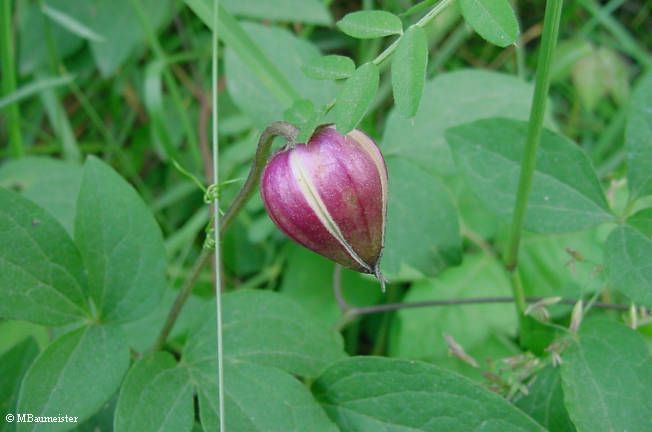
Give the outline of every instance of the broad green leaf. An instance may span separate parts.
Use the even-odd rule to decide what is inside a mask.
[[[110,167],[100,160],[91,156],[85,163],[78,201],[75,223],[75,240],[79,248],[88,273],[90,294],[104,322],[133,320],[150,311],[159,302],[166,286],[165,269],[165,252],[159,227],[146,206],[133,188]]]
[[[222,0],[223,6],[233,15],[251,18],[287,22],[295,22],[295,21],[329,26],[332,22],[332,18],[328,8],[320,0],[276,0],[272,2],[268,1],[252,0]]]
[[[0,352],[6,351],[21,341],[26,338],[33,338],[37,343],[39,350],[43,349],[49,344],[50,340],[48,329],[43,326],[31,323],[27,321],[7,320],[2,320],[0,323],[0,332],[3,336],[0,340]]]
[[[118,389],[129,364],[129,351],[124,341],[124,335],[119,328],[110,326],[87,325],[62,335],[49,345],[36,359],[27,372],[23,380],[18,401],[18,413],[31,413],[35,416],[58,416],[64,414],[78,417],[78,421],[82,422],[101,408],[114,394]],[[73,429],[77,424],[69,423],[19,423],[17,432],[38,431],[63,431]]]
[[[276,367],[301,376],[315,376],[328,364],[344,356],[339,335],[331,331],[306,312],[296,303],[281,294],[262,291],[240,291],[225,295],[223,299],[223,335],[225,356],[236,361],[248,361],[263,365]],[[211,306],[201,317],[196,327],[191,333],[183,353],[184,363],[191,364],[217,359],[215,319],[215,308]]]
[[[103,36],[98,34],[71,16],[64,13],[53,7],[44,4],[42,11],[53,21],[60,25],[72,33],[82,38],[87,39],[92,41],[103,42],[106,40]]]
[[[292,106],[294,102],[300,99],[308,99],[317,107],[324,105],[333,99],[336,93],[336,85],[331,82],[325,82],[315,85],[315,81],[305,75],[300,68],[308,61],[320,55],[319,50],[312,44],[295,36],[288,31],[277,27],[268,27],[252,23],[242,23],[242,29],[260,54],[269,58],[269,62],[277,73],[268,73],[267,64],[258,59],[253,64],[243,52],[249,45],[242,47],[238,44],[233,44],[225,39],[227,46],[225,57],[226,75],[231,78],[226,82],[228,90],[238,108],[251,119],[253,123],[262,129],[268,124],[282,118],[284,111]],[[286,82],[289,89],[285,91],[287,95],[281,96],[278,91],[273,91],[279,80]]]
[[[337,100],[334,108],[337,128],[338,132],[345,134],[355,128],[362,119],[377,92],[379,80],[379,72],[377,66],[373,63],[369,62],[362,65],[346,81],[338,93]]]
[[[17,20],[17,38],[18,42],[17,49],[18,67],[21,75],[27,75],[49,65],[48,44],[43,41],[47,41],[46,28],[43,21],[45,19],[38,2],[27,2],[16,8]],[[50,21],[50,34],[58,56],[63,59],[81,48],[85,41],[67,30]]]
[[[283,272],[283,277],[280,288],[282,294],[291,298],[298,303],[313,317],[331,328],[342,314],[335,299],[333,289],[333,279],[334,263],[327,259],[305,248],[295,244],[289,244],[287,264]],[[342,268],[341,277],[341,288],[343,296],[348,303],[357,306],[367,306],[375,304],[383,297],[376,280],[354,271]]]
[[[319,80],[330,80],[347,78],[353,74],[355,70],[355,64],[349,57],[338,55],[327,55],[325,56],[317,57],[304,64],[301,69],[308,77]]]
[[[283,116],[284,120],[297,125],[305,124],[311,120],[315,112],[314,105],[310,100],[304,99],[300,99],[295,102],[292,107],[285,111]],[[303,142],[301,140],[297,142]]]
[[[385,247],[381,262],[382,270],[388,274],[397,274],[405,264],[427,275],[435,275],[448,266],[458,264],[461,259],[461,242],[457,211],[450,195],[439,179],[412,163],[398,157],[387,157],[386,161],[388,170],[389,186],[389,195]]]
[[[460,9],[465,20],[478,34],[491,43],[503,47],[515,43],[519,33],[519,28],[517,20],[508,0],[460,0]]]
[[[225,395],[226,429],[236,431],[248,431],[291,432],[314,431],[334,432],[338,430],[311,395],[306,386],[287,373],[271,367],[267,367],[233,359],[227,359],[224,364]],[[215,431],[219,430],[218,395],[218,384],[216,362],[210,361],[199,364],[193,364],[190,368],[193,379],[196,384],[199,402],[199,415],[205,430]]]
[[[512,431],[545,431],[539,425],[500,396],[475,384],[468,379],[430,364],[406,360],[375,357],[357,357],[341,361],[329,367],[312,385],[312,392],[331,418],[343,430],[354,432],[359,431],[468,431],[479,430],[507,432]]]
[[[640,79],[632,95],[628,121],[625,133],[625,143],[627,151],[627,178],[631,194],[631,199],[635,199],[652,193],[652,71],[648,73]]]
[[[122,328],[127,338],[127,342],[132,349],[138,352],[145,352],[151,348],[166,320],[172,306],[178,294],[178,290],[168,288],[165,292],[159,304],[151,312],[139,319],[122,324]],[[198,315],[203,311],[205,306],[208,301],[195,295],[190,295],[186,301],[168,337],[168,342],[185,335],[194,325]]]
[[[560,233],[578,231],[613,219],[599,182],[590,161],[584,152],[567,138],[544,129],[542,133],[524,226],[529,230],[547,233]],[[487,207],[507,221],[511,220],[514,205],[527,132],[527,123],[514,120],[495,118],[466,124],[447,130],[446,137],[452,149],[458,168],[471,188]]]
[[[46,4],[97,35],[101,35],[105,39],[100,41],[94,40],[89,41],[90,49],[96,64],[104,77],[113,75],[127,58],[145,45],[146,37],[142,22],[133,6],[132,0],[117,0],[108,2],[100,0],[47,0]],[[162,26],[169,15],[170,8],[160,4],[160,0],[139,0],[146,14],[143,18],[149,21],[149,26],[153,29]]]
[[[497,237],[499,230],[504,223],[500,218],[491,212],[474,194],[461,176],[450,176],[442,179],[454,198],[459,215],[460,224],[462,231],[469,230],[484,239],[490,242]]]
[[[483,118],[499,116],[527,121],[530,108],[533,87],[513,76],[484,70],[462,70],[437,75],[436,79],[426,82],[419,110],[413,119],[407,119],[396,110],[392,111],[388,117],[381,148],[385,155],[399,154],[433,173],[448,175],[457,171],[449,147],[444,138],[444,132],[447,128]],[[551,122],[546,122],[546,126],[551,126]]]
[[[0,355],[0,390],[0,409],[3,414],[11,413],[13,414],[17,413],[16,404],[21,382],[25,373],[38,353],[38,346],[34,340],[30,337],[17,344],[12,348]],[[3,420],[0,424],[0,432],[4,432],[15,431],[15,424]]]
[[[411,308],[398,311],[392,324],[392,330],[390,334],[389,352],[390,356],[433,361],[446,357],[449,352],[443,334],[451,335],[466,350],[472,350],[474,346],[483,344],[492,334],[514,335],[517,325],[513,304],[484,304],[438,307]],[[414,302],[479,297],[501,297],[510,295],[510,285],[504,270],[498,260],[486,254],[477,253],[472,255],[465,255],[464,260],[460,266],[448,269],[435,278],[414,282],[404,299],[405,302]]]
[[[59,77],[45,78],[36,80],[23,85],[10,94],[3,96],[0,100],[0,111],[13,104],[21,101],[46,90],[52,89],[56,87],[68,84],[73,81],[73,75],[64,75]]]
[[[48,213],[25,198],[4,188],[0,188],[0,317],[25,320],[40,324],[57,326],[80,320],[89,315],[88,305],[84,291],[85,281],[79,252],[61,225]]]
[[[166,352],[156,352],[145,356],[134,364],[126,376],[120,392],[115,416],[114,427],[117,432],[127,431],[145,432],[149,431],[162,432],[166,431],[175,432],[191,431],[194,422],[193,387],[189,372],[186,368],[178,366],[176,361],[172,355]]]
[[[614,321],[598,320],[582,323],[577,339],[562,354],[561,376],[565,403],[571,419],[579,432],[620,431],[644,431],[652,428],[652,370],[652,359],[644,338],[632,329]]]
[[[301,49],[294,46],[284,48],[278,34],[287,35],[276,27],[261,36],[260,31],[252,30],[256,26],[252,24],[241,25],[221,4],[218,10],[219,28],[218,36],[229,49],[226,53],[236,53],[230,59],[237,58],[236,66],[246,73],[241,87],[255,83],[255,90],[260,96],[262,86],[262,96],[271,93],[273,103],[282,107],[287,108],[304,93],[300,93],[292,86],[297,84],[294,79],[299,74],[304,78],[300,71],[295,75],[288,75],[287,70],[293,70],[297,62],[296,57],[289,57],[290,53],[297,54],[311,45],[304,41]],[[183,0],[211,30],[213,25],[213,2],[209,0]],[[300,58],[300,64],[320,53],[315,49],[308,58]],[[233,79],[237,77],[240,72],[236,71],[230,72],[226,73]],[[246,114],[250,114],[245,109],[246,105],[239,108]],[[276,37],[269,41],[271,33],[276,33]],[[262,124],[263,127],[271,121],[276,121],[279,117]],[[288,43],[285,35],[283,42]],[[229,91],[233,96],[233,91],[230,87]],[[242,100],[246,101],[248,97],[244,96]]]
[[[392,59],[391,76],[394,99],[398,111],[406,117],[414,117],[419,107],[425,81],[428,56],[428,49],[426,35],[423,29],[417,26],[411,26],[402,37]]]
[[[117,402],[117,393],[113,398],[104,404],[103,407],[87,420],[77,426],[74,430],[76,432],[91,432],[114,431],[113,427],[115,414],[115,410]]]
[[[82,172],[81,166],[73,163],[68,163],[54,158],[30,156],[8,161],[0,167],[0,186],[15,190],[47,211],[65,228],[68,234],[72,237],[76,203]]]
[[[360,11],[349,13],[337,22],[337,27],[346,34],[352,37],[360,39],[371,39],[396,34],[402,33],[402,24],[400,18],[390,12],[379,10],[369,10],[367,11]]]
[[[605,279],[599,268],[603,265],[604,237],[600,235],[599,230],[594,228],[575,233],[556,235],[547,235],[528,233],[524,233],[519,246],[518,269],[526,295],[549,297],[557,296],[573,298],[578,298],[594,293],[603,289]],[[556,315],[555,311],[559,310],[560,314],[570,312],[571,306],[557,305],[550,308],[551,314]]]
[[[560,432],[574,432],[575,428],[569,417],[568,413],[564,404],[564,396],[562,390],[560,374],[559,368],[555,368],[551,366],[547,366],[536,374],[531,384],[527,386],[529,394],[527,396],[523,395],[515,401],[515,405],[542,425],[551,431]]]
[[[609,278],[619,290],[628,296],[632,301],[652,307],[652,239],[633,228],[628,226],[619,226],[609,235],[605,249],[605,263]]]
[[[648,237],[652,237],[652,207],[644,209],[637,212],[633,215],[628,218],[626,222],[630,225],[636,228],[646,236]]]

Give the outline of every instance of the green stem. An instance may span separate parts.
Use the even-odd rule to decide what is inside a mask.
[[[431,10],[418,21],[415,25],[423,28],[432,20],[442,12],[450,5],[457,0],[442,0],[434,6]],[[373,60],[373,63],[378,66],[392,54],[397,48],[401,39],[403,36],[397,38],[394,42]]]
[[[3,29],[0,37],[0,47],[2,71],[2,94],[7,95],[12,94],[16,88],[14,45],[12,18],[12,0],[2,0],[2,4],[0,7],[0,27]],[[18,104],[14,104],[8,108],[9,114],[8,120],[11,154],[15,157],[21,157],[24,153],[22,136],[20,128],[20,114]]]
[[[550,83],[550,72],[552,59],[558,36],[563,0],[548,0],[546,6],[541,44],[533,99],[525,146],[525,152],[521,168],[516,200],[504,260],[505,268],[510,272],[514,272],[517,262],[518,251],[533,177],[535,170],[536,156],[541,136],[546,104]],[[518,277],[512,276],[512,288],[519,316],[523,315],[525,307],[523,288]]]
[[[457,0],[441,0],[438,4],[418,21],[415,25],[423,28],[431,21],[445,10],[449,6]],[[401,39],[404,36],[400,36],[389,46],[383,51],[371,62],[379,67],[386,59],[390,57],[397,48]],[[322,117],[325,117],[328,112],[335,106],[336,99],[334,99],[325,106]]]
[[[273,139],[278,136],[282,136],[290,146],[295,144],[295,138],[299,131],[298,127],[286,122],[273,122],[261,134],[251,170],[245,183],[224,216],[220,220],[218,234],[221,239],[236,217],[256,190],[261,174],[269,155]],[[182,308],[191,292],[205,265],[209,262],[212,255],[210,250],[202,249],[181,289],[155,342],[150,351],[156,351],[162,348]],[[220,242],[216,240],[216,249]]]

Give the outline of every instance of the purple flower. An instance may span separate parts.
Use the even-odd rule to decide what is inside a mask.
[[[285,147],[271,156],[262,174],[261,181],[261,195],[268,214],[279,229],[297,243],[344,266],[360,272],[374,274],[383,282],[379,264],[384,242],[388,189],[387,171],[383,156],[377,146],[367,135],[356,129],[345,135],[338,133],[333,125],[326,125],[319,128],[306,144],[301,143],[291,148]]]

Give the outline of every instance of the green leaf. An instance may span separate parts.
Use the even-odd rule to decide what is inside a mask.
[[[128,57],[143,46],[146,39],[141,22],[132,4],[132,0],[117,0],[108,2],[99,0],[47,0],[47,5],[98,35],[102,36],[105,40],[99,41],[93,40],[89,41],[90,49],[96,64],[104,78],[113,75]],[[169,15],[169,8],[161,6],[159,0],[139,0],[142,4],[143,9],[147,11],[147,18],[153,29],[162,26]],[[116,25],[117,21],[121,25]]]
[[[652,193],[652,71],[648,73],[640,79],[632,95],[628,121],[625,133],[625,143],[627,151],[627,178],[631,194],[631,199],[635,199]]]
[[[25,375],[20,392],[18,403],[18,413],[31,413],[35,416],[58,416],[65,414],[78,417],[78,421],[82,422],[101,408],[116,392],[129,365],[129,351],[124,341],[124,335],[118,327],[89,325],[66,333],[55,340],[40,354]],[[23,432],[39,430],[62,431],[74,428],[76,423],[52,423],[45,426],[40,423],[19,423],[17,432]]]
[[[418,110],[425,82],[428,53],[427,39],[423,28],[416,26],[411,26],[402,37],[392,59],[391,76],[394,99],[398,111],[406,117],[413,117]]]
[[[425,308],[411,308],[398,311],[393,322],[389,346],[391,356],[432,361],[444,358],[449,354],[443,334],[451,335],[466,350],[472,350],[475,346],[483,344],[492,334],[514,335],[517,325],[513,304],[478,304],[471,305]],[[471,255],[465,255],[464,260],[460,266],[448,269],[437,277],[416,282],[412,285],[404,299],[405,302],[414,302],[479,297],[496,297],[509,296],[511,291],[508,279],[499,261],[487,254],[478,253]]]
[[[460,6],[462,14],[466,22],[481,36],[486,40],[498,46],[503,47],[515,43],[519,33],[519,27],[513,10],[507,0],[460,0]]]
[[[347,431],[463,431],[482,430],[506,432],[511,431],[545,431],[539,425],[500,396],[472,383],[469,379],[429,364],[405,360],[374,357],[357,357],[341,361],[328,368],[312,385],[313,394],[340,428]]]
[[[285,111],[283,116],[284,120],[296,125],[308,123],[312,119],[315,112],[314,105],[310,100],[304,99],[298,99],[292,106],[292,107]]]
[[[194,422],[193,387],[187,368],[177,366],[177,362],[172,355],[166,352],[157,352],[145,356],[135,363],[125,378],[119,397],[115,416],[114,427],[116,431],[135,431],[139,432],[156,431],[162,432],[167,431],[174,432],[191,431]]]
[[[296,22],[294,21],[331,26],[332,18],[329,10],[323,3],[318,0],[276,0],[271,2],[256,0],[221,0],[224,7],[233,15],[266,20],[288,22]]]
[[[320,80],[330,80],[347,78],[353,74],[355,70],[355,64],[349,57],[338,55],[328,55],[326,56],[316,57],[302,66],[302,70],[309,78]]]
[[[402,24],[400,18],[389,12],[378,10],[370,10],[366,11],[360,11],[349,13],[342,18],[336,25],[344,33],[352,37],[360,39],[369,39],[402,33]]]
[[[225,393],[226,429],[236,431],[268,431],[272,432],[301,431],[315,431],[334,432],[338,430],[328,418],[320,406],[311,396],[306,386],[288,374],[277,369],[231,359],[226,359],[224,366]],[[201,365],[192,365],[190,370],[197,387],[200,420],[206,430],[215,431],[219,430],[218,400],[219,396],[216,364],[212,361]]]
[[[74,430],[76,432],[93,432],[110,431],[114,430],[113,425],[114,424],[115,410],[117,402],[117,394],[102,406],[103,407],[87,420],[77,426]]]
[[[80,37],[91,41],[104,42],[106,39],[69,15],[62,12],[57,9],[47,5],[44,5],[42,10],[45,15],[72,33]]]
[[[333,262],[299,245],[293,243],[289,245],[287,264],[284,270],[280,290],[283,295],[289,297],[301,305],[310,316],[330,327],[334,326],[342,313],[334,297],[332,281],[334,266]],[[343,268],[341,275],[341,288],[344,299],[350,304],[357,306],[367,306],[375,304],[383,297],[376,280],[354,271]]]
[[[28,2],[16,8],[17,20],[17,54],[19,70],[21,75],[27,75],[49,65],[48,43],[44,43],[47,39],[44,17],[38,2]],[[58,25],[50,22],[50,33],[53,45],[56,47],[58,56],[63,59],[81,48],[85,41]]]
[[[456,169],[449,147],[444,138],[444,132],[447,128],[483,118],[499,116],[524,120],[528,119],[532,96],[533,87],[513,76],[484,70],[463,70],[436,75],[436,79],[426,82],[419,110],[413,119],[407,119],[396,110],[392,111],[388,117],[381,148],[385,155],[398,154],[431,172],[446,175],[455,173]],[[550,126],[550,122],[545,123]]]
[[[122,328],[127,338],[128,343],[131,348],[138,352],[146,352],[152,345],[164,324],[172,306],[178,294],[178,290],[169,287],[165,292],[163,298],[151,312],[139,319],[122,324]],[[190,328],[194,327],[197,316],[203,312],[205,305],[209,301],[194,295],[190,295],[186,301],[168,337],[168,342],[186,335]]]
[[[320,55],[319,50],[310,42],[300,39],[285,29],[274,27],[268,27],[252,23],[243,23],[241,27],[256,48],[265,58],[269,57],[269,63],[278,73],[279,79],[273,79],[277,76],[268,72],[268,66],[258,59],[253,64],[242,52],[245,48],[228,42],[225,57],[226,75],[230,77],[226,84],[236,106],[254,122],[261,129],[271,122],[281,119],[285,110],[291,107],[298,99],[309,99],[316,108],[332,101],[336,93],[336,85],[331,82],[325,82],[315,85],[315,81],[309,78],[300,69],[307,61]],[[288,95],[282,97],[273,88],[278,80],[285,81],[290,89],[285,91]]]
[[[410,162],[398,157],[387,157],[386,161],[388,170],[389,186],[389,193],[385,247],[381,263],[383,271],[389,274],[398,273],[405,264],[427,275],[435,275],[448,266],[458,264],[461,259],[461,242],[457,211],[450,195],[440,180]]]
[[[248,361],[263,365],[276,367],[301,376],[315,376],[328,364],[344,356],[339,335],[329,330],[291,300],[280,294],[262,291],[245,291],[226,294],[223,300],[223,336],[225,357],[238,361]],[[190,336],[183,353],[183,359],[187,365],[217,358],[215,320],[215,307],[209,307]]]
[[[578,231],[613,219],[599,182],[590,161],[584,152],[571,141],[544,128],[542,133],[525,221],[525,227],[532,231],[548,233],[560,233]],[[511,220],[516,194],[527,131],[527,123],[514,120],[495,118],[466,124],[447,130],[445,134],[453,152],[458,168],[473,191],[489,209],[507,221]]]
[[[0,317],[24,320],[46,325],[60,325],[80,320],[89,315],[84,289],[85,283],[80,255],[74,244],[61,225],[47,212],[21,196],[4,188],[0,188]]]
[[[619,226],[612,231],[607,240],[605,251],[605,263],[609,278],[619,290],[628,296],[632,301],[652,307],[652,240],[637,230],[628,226]]]
[[[66,230],[72,238],[76,203],[82,172],[81,166],[74,163],[69,163],[56,159],[47,157],[27,156],[22,158],[10,160],[0,167],[0,186],[14,190],[41,207],[52,215]]]
[[[580,432],[608,431],[617,430],[640,431],[649,430],[652,426],[652,385],[652,358],[643,337],[624,325],[613,321],[597,320],[583,323],[578,334],[578,338],[562,355],[563,362],[561,368],[562,385],[566,407],[574,424]]]
[[[338,132],[345,134],[355,128],[364,116],[377,91],[379,82],[379,72],[377,66],[370,62],[364,64],[357,69],[350,78],[348,78],[338,93],[337,100],[334,108],[337,128]]]
[[[646,236],[648,237],[652,237],[652,207],[644,209],[637,212],[633,215],[628,218],[626,222],[630,225],[636,228]]]
[[[3,336],[0,340],[0,352],[6,351],[24,339],[30,337],[35,340],[40,350],[45,348],[49,344],[50,340],[47,327],[31,323],[27,321],[7,320],[2,320],[0,323],[0,332]]]
[[[33,338],[30,337],[25,339],[4,353],[0,357],[0,390],[0,409],[2,413],[17,413],[16,406],[20,385],[24,375],[30,365],[38,353],[38,347]],[[3,420],[0,424],[0,432],[11,432],[15,431],[15,424]]]
[[[240,100],[246,102],[240,108],[246,115],[251,113],[246,110],[247,104],[257,105],[248,99],[247,92],[264,97],[282,110],[290,106],[297,99],[306,93],[299,93],[290,82],[296,85],[295,79],[300,74],[302,79],[308,81],[299,70],[291,75],[287,71],[292,71],[309,58],[319,55],[318,51],[307,42],[303,41],[295,46],[287,47],[287,39],[296,40],[286,37],[289,33],[277,28],[264,27],[250,23],[241,24],[220,4],[219,9],[218,36],[228,48],[226,55],[231,57],[226,59],[227,75],[231,77],[227,85],[234,79],[241,82],[239,87],[246,93]],[[209,0],[183,0],[211,30],[213,25],[213,2]],[[306,46],[311,48],[310,56],[306,58],[298,53],[306,51]],[[262,124],[261,127],[280,118],[280,115]],[[243,80],[238,80],[239,73],[244,73]],[[229,86],[229,92],[234,96],[234,89]],[[251,90],[246,91],[247,86],[256,86]],[[230,70],[228,64],[234,64]],[[297,66],[297,56],[300,63]]]
[[[91,156],[86,160],[79,194],[75,224],[75,238],[88,272],[90,294],[104,322],[133,320],[150,311],[159,302],[166,286],[165,269],[165,253],[161,232],[149,210],[133,188],[110,167],[100,160]]]
[[[574,432],[575,428],[569,417],[568,413],[564,404],[564,396],[562,390],[560,374],[559,368],[555,368],[551,366],[547,366],[536,374],[532,382],[528,387],[529,394],[515,401],[515,405],[542,425],[551,431],[560,432]]]
[[[604,236],[600,235],[599,228],[595,228],[575,233],[556,235],[547,235],[528,233],[523,234],[519,248],[518,270],[526,295],[548,297],[559,296],[573,298],[579,298],[594,293],[603,289],[605,280],[604,275],[600,273],[599,268],[603,263]],[[569,313],[573,307],[566,305],[556,305],[550,307],[550,311],[553,316]],[[580,258],[576,258],[570,253],[577,253]]]

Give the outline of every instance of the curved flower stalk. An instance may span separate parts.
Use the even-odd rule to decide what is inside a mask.
[[[345,135],[338,133],[333,125],[326,125],[317,129],[308,142],[282,148],[269,159],[261,177],[261,195],[269,216],[279,229],[299,244],[344,266],[360,272],[376,275],[384,289],[384,278],[381,274],[379,264],[384,244],[388,191],[387,169],[382,154],[371,138],[356,129]]]

